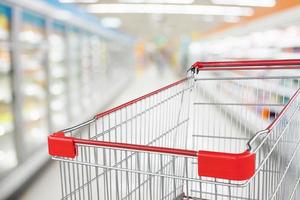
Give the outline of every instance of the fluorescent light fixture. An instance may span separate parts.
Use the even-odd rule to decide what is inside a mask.
[[[111,17],[105,17],[107,18],[102,18],[101,20],[101,24],[105,27],[109,28],[113,28],[115,29],[120,27],[122,23],[120,19],[119,18]]]
[[[198,15],[210,15],[233,16],[251,16],[254,12],[252,8],[244,7],[217,6],[203,5],[177,5],[155,4],[91,4],[86,7],[88,12],[93,13],[100,13],[104,14],[111,13],[124,13],[147,14],[177,14]]]
[[[212,0],[212,3],[216,4],[225,5],[231,5],[244,6],[261,7],[272,7],[276,5],[276,0]]]
[[[96,3],[99,1],[97,0],[59,0],[59,2],[64,3]]]
[[[195,1],[193,0],[119,0],[120,3],[139,3],[156,4],[191,4]]]

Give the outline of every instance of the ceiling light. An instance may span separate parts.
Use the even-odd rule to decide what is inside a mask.
[[[213,0],[211,1],[215,4],[226,5],[232,5],[245,6],[262,7],[272,7],[276,5],[276,0]]]
[[[101,24],[105,27],[110,28],[118,28],[120,27],[122,23],[120,19],[119,18],[109,17],[105,17],[107,18],[104,18],[101,20]]]
[[[179,14],[202,15],[212,15],[233,16],[251,16],[253,13],[253,9],[246,7],[237,7],[221,6],[199,5],[176,5],[154,4],[92,4],[87,6],[87,11],[91,13],[126,13],[149,14]]]
[[[64,3],[96,3],[99,1],[97,0],[59,0],[59,2]]]
[[[119,0],[120,3],[140,3],[157,4],[191,4],[195,1],[193,0]]]

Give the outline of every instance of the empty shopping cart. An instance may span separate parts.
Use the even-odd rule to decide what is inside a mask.
[[[53,159],[59,161],[62,199],[140,200],[170,199],[174,200],[185,199],[267,200],[300,199],[300,96],[300,60],[197,62],[190,69],[186,78],[104,112],[81,124],[50,135],[48,139],[49,153]]]

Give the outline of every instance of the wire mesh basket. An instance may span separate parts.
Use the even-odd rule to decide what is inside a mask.
[[[188,77],[97,115],[86,122],[50,135],[48,139],[50,156],[59,161],[62,199],[103,199],[107,200],[160,199],[244,199],[251,200],[300,199],[300,169],[299,165],[300,155],[299,111],[300,107],[300,60],[264,60],[266,61],[198,62],[191,67]]]

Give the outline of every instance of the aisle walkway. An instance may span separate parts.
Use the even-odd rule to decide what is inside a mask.
[[[49,164],[41,173],[21,196],[18,200],[36,200],[40,199],[47,200],[55,200],[61,198],[60,194],[61,192],[60,186],[59,171],[59,167],[57,162],[51,161]],[[123,92],[119,98],[114,101],[110,107],[118,105],[127,101],[133,98],[135,98],[151,91],[174,81],[178,79],[171,71],[167,71],[164,73],[158,72],[156,67],[150,67],[140,76],[136,78],[131,83],[128,87],[128,89]]]

